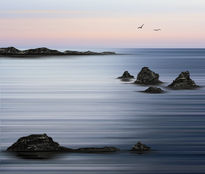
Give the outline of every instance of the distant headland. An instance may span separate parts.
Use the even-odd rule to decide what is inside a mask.
[[[75,51],[67,50],[63,52],[56,50],[49,49],[45,47],[32,49],[22,50],[20,50],[14,47],[8,47],[4,48],[0,48],[0,56],[14,57],[18,57],[35,56],[55,56],[72,55],[114,55],[117,53],[113,52],[100,52],[84,51],[86,52]]]

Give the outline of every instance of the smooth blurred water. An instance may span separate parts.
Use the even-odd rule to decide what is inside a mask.
[[[116,51],[123,55],[101,56],[75,56],[19,59],[5,58],[0,58],[0,144],[3,151],[20,137],[31,134],[46,133],[62,145],[73,148],[95,146],[99,147],[106,146],[115,146],[121,148],[120,152],[112,154],[65,154],[49,160],[24,160],[0,151],[0,174],[25,174],[29,173],[48,174],[122,174],[154,174],[158,173],[165,174],[196,174],[205,172],[205,97],[204,93],[205,79],[205,49],[117,49]],[[164,81],[163,88],[176,78],[181,71],[190,70],[191,78],[203,88],[196,90],[187,90],[173,91],[165,88],[168,92],[164,94],[157,94],[153,95],[140,93],[145,87],[119,81],[116,77],[120,76],[126,69],[136,77],[143,66],[147,66],[151,69],[160,74],[160,80]],[[128,151],[138,140],[152,147],[153,152],[143,155],[132,154]]]

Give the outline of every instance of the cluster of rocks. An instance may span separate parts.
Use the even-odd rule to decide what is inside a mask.
[[[7,152],[10,152],[17,153],[18,156],[22,156],[32,158],[48,158],[48,154],[49,156],[53,153],[103,153],[108,153],[115,152],[119,151],[119,149],[115,147],[101,147],[103,148],[92,147],[84,148],[74,149],[61,146],[50,137],[45,134],[37,134],[35,135],[31,135],[24,137],[19,138],[14,144],[9,147],[8,146]],[[137,153],[143,153],[149,151],[151,148],[139,142],[131,149],[131,151],[135,151]]]
[[[147,86],[152,85],[158,85],[162,83],[164,83],[163,82],[159,80],[160,75],[156,73],[151,70],[147,67],[143,67],[142,69],[137,76],[136,81],[133,83]],[[190,77],[190,73],[187,71],[185,72],[181,72],[179,76],[169,85],[168,84],[168,88],[177,90],[184,89],[195,89],[199,87]],[[151,86],[144,91],[141,92],[143,92],[153,94],[155,94],[164,93],[165,91],[158,87],[155,87]],[[128,71],[125,71],[121,77],[118,77],[118,79],[120,79],[123,81],[129,81],[135,78],[133,77],[135,76],[131,75]]]
[[[53,56],[70,55],[110,55],[117,54],[114,52],[97,52],[85,51],[87,52],[73,51],[67,50],[63,52],[56,50],[49,49],[44,47],[40,48],[33,49],[21,50],[17,49],[14,47],[9,47],[5,48],[0,48],[0,56]]]

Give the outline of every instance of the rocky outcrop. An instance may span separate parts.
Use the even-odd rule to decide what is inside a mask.
[[[68,50],[63,53],[66,55],[113,55],[117,53],[114,52],[99,52],[85,51],[86,52],[72,51]]]
[[[122,76],[118,77],[118,79],[121,79],[123,81],[131,81],[129,80],[134,79],[134,75],[133,77],[128,71],[125,71]]]
[[[55,50],[47,49],[49,48],[41,47],[43,48],[29,49],[21,52],[23,56],[24,55],[32,55],[30,56],[35,55],[33,56],[38,55],[43,55],[41,56],[46,55],[46,56],[49,55],[63,55],[63,53],[59,51]]]
[[[151,148],[146,145],[141,143],[142,142],[139,142],[135,145],[134,145],[132,149],[131,150],[131,151],[139,153],[143,153],[147,152],[151,150]]]
[[[161,83],[162,83],[159,79],[159,74],[156,73],[152,71],[147,67],[143,67],[139,74],[138,73],[137,80],[135,82],[136,84],[149,85],[155,85]]]
[[[155,94],[164,93],[165,91],[160,88],[156,87],[150,87],[144,91],[142,92],[146,93]]]
[[[118,151],[118,149],[114,147],[108,147],[98,148],[90,147],[92,148],[87,148],[73,149],[61,146],[56,142],[54,142],[52,138],[47,136],[46,134],[39,134],[35,135],[32,135],[18,139],[16,143],[15,143],[6,150],[9,152],[64,152],[89,153],[99,153],[114,152]]]
[[[169,88],[178,90],[181,89],[195,89],[199,87],[190,77],[190,75],[189,71],[185,71],[187,72],[181,72],[181,74],[168,86]]]
[[[18,139],[16,143],[15,143],[7,149],[7,151],[18,152],[56,152],[64,150],[64,148],[60,146],[57,142],[54,142],[52,138],[47,136],[46,134],[38,134],[36,135],[32,135]]]
[[[0,55],[6,55],[4,56],[11,55],[17,55],[21,54],[21,51],[13,47],[9,47],[5,48],[0,48]]]
[[[81,153],[104,153],[115,152],[119,151],[119,149],[114,147],[109,147],[97,148],[93,147],[90,147],[86,148],[82,148],[76,149],[72,149],[72,152]]]
[[[44,47],[40,48],[24,50],[19,50],[13,47],[10,47],[6,48],[0,48],[0,56],[53,56],[70,55],[112,55],[116,53],[112,52],[97,52],[85,51],[87,52],[72,51],[66,50],[68,51],[63,52],[56,50],[49,49]]]

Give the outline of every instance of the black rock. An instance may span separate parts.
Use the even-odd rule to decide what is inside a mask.
[[[166,92],[160,88],[156,87],[150,87],[144,91],[142,92],[153,94],[162,93]]]
[[[14,152],[57,152],[66,150],[62,147],[56,142],[54,142],[52,138],[47,136],[46,134],[35,134],[37,135],[32,135],[18,139],[16,143],[15,143],[7,149],[7,151]]]
[[[187,72],[181,72],[181,74],[167,87],[178,90],[181,89],[195,89],[199,87],[200,86],[196,85],[194,81],[190,78],[190,75],[189,71],[185,71]]]
[[[73,149],[61,146],[56,142],[54,142],[52,138],[47,136],[46,134],[39,134],[35,135],[32,135],[18,139],[19,140],[7,149],[8,152],[22,152],[30,152],[26,154],[30,154],[32,152],[36,152],[31,154],[43,154],[41,153],[35,153],[38,152],[66,152],[89,153],[97,153],[114,152],[118,151],[118,149],[114,147],[109,147],[97,148],[93,147],[89,148],[85,148]]]
[[[152,71],[147,67],[143,67],[139,74],[138,73],[137,80],[135,82],[136,84],[149,85],[155,85],[161,83],[162,83],[159,79],[159,74],[156,73]]]
[[[125,71],[121,77],[118,77],[118,79],[121,79],[123,81],[128,81],[132,79],[134,79],[134,75],[133,77],[128,71]]]
[[[131,150],[132,151],[139,153],[143,153],[147,152],[151,150],[151,148],[147,146],[146,145],[141,143],[142,142],[138,142],[136,145],[135,144]]]

